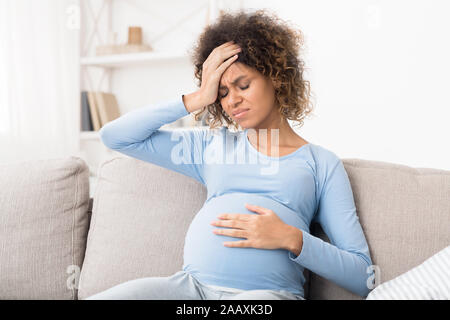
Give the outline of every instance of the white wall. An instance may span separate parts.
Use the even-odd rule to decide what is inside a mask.
[[[243,0],[244,8],[268,8],[295,25],[305,33],[307,78],[311,83],[315,99],[315,117],[307,120],[298,133],[308,141],[321,145],[333,151],[342,158],[358,158],[398,163],[416,167],[430,167],[450,170],[449,130],[447,123],[450,112],[450,99],[446,93],[449,82],[450,66],[449,23],[450,2],[445,0],[393,0],[389,1],[361,0],[272,1],[256,0]],[[115,1],[113,8],[113,29],[118,32],[120,42],[126,42],[128,25],[141,25],[144,29],[144,41],[151,44],[155,50],[189,50],[205,25],[206,11],[200,11],[175,29],[153,43],[153,37],[206,1]],[[187,62],[171,66],[161,65],[156,68],[142,68],[126,69],[115,72],[112,83],[112,91],[116,93],[124,112],[143,105],[195,90],[193,67]],[[141,9],[130,8],[128,2],[136,3]],[[227,4],[236,7],[236,0]],[[150,19],[148,13],[153,13],[154,17]]]
[[[316,97],[316,118],[307,120],[299,133],[309,141],[330,148],[342,158],[352,157],[398,163],[418,167],[430,167],[450,170],[450,132],[448,124],[450,112],[450,99],[448,94],[450,67],[450,21],[448,17],[450,10],[450,2],[445,0],[405,0],[377,1],[373,0],[259,1],[246,0],[246,7],[271,8],[281,17],[296,24],[305,34],[307,51],[305,55],[309,79]]]

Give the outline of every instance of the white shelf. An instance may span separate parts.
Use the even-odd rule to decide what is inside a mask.
[[[139,66],[143,65],[154,64],[165,60],[174,61],[189,61],[189,56],[185,54],[181,53],[155,52],[143,52],[139,53],[119,54],[102,56],[84,57],[81,58],[81,66],[89,66],[105,68],[118,68],[130,66]]]

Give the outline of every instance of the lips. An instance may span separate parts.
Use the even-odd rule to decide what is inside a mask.
[[[244,108],[240,108],[242,109],[237,109],[237,110],[233,112],[233,116],[235,116],[244,111],[248,111],[250,109]]]

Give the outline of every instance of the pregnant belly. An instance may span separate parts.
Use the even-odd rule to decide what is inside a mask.
[[[247,277],[259,276],[268,278],[281,277],[289,283],[289,276],[298,277],[298,265],[289,259],[287,249],[269,249],[229,247],[224,246],[222,242],[238,241],[247,239],[214,234],[211,230],[224,227],[213,226],[209,223],[219,220],[216,215],[226,213],[259,214],[245,208],[245,203],[256,205],[273,210],[283,222],[304,230],[309,230],[298,213],[283,205],[271,198],[259,195],[246,193],[230,193],[211,199],[203,206],[194,218],[187,232],[184,250],[184,268],[194,273],[204,274],[213,273],[222,277],[241,278],[244,282]]]

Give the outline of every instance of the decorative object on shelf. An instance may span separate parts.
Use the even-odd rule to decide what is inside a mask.
[[[96,56],[118,54],[133,53],[153,51],[153,48],[150,46],[142,43],[142,28],[137,26],[130,26],[128,29],[128,43],[126,44],[118,45],[115,43],[117,34],[114,32],[114,43],[107,45],[101,45],[96,47]]]
[[[117,100],[114,94],[110,93],[97,91],[98,92],[84,91],[82,93],[82,131],[98,131],[107,123],[121,116]]]
[[[142,28],[140,27],[129,27],[128,30],[128,44],[133,45],[131,44],[141,45],[142,43]]]

